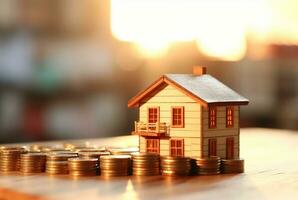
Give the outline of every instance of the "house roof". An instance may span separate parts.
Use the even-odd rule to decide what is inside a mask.
[[[226,105],[230,104],[237,105],[248,105],[249,100],[243,97],[210,75],[206,74],[198,76],[190,74],[165,74],[143,91],[139,93],[128,102],[128,107],[134,107],[139,106],[140,102],[144,98],[149,94],[155,91],[156,88],[165,83],[171,85],[196,101],[206,106],[209,105]]]

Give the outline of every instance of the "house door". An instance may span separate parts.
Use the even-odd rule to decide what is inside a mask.
[[[229,159],[233,159],[234,157],[234,138],[227,138],[226,141],[226,158]]]
[[[216,156],[217,154],[217,140],[215,139],[209,139],[209,144],[208,155],[211,156]]]
[[[160,143],[159,139],[146,139],[146,152],[154,153],[158,153],[160,152],[159,147],[159,143]]]

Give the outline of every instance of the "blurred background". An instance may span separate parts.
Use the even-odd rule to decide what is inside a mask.
[[[137,119],[137,109],[127,109],[127,101],[139,91],[165,73],[191,73],[194,65],[207,66],[208,72],[250,100],[250,104],[241,110],[241,127],[265,127],[298,130],[298,3],[294,0],[222,0],[218,1],[198,0],[161,0],[157,1],[139,0],[0,0],[0,143],[43,140],[102,137],[128,134],[133,128],[133,121]]]

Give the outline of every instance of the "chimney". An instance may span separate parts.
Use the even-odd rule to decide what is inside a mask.
[[[194,66],[193,69],[193,75],[195,76],[199,76],[205,74],[206,74],[206,70],[207,72],[206,67],[198,66]]]

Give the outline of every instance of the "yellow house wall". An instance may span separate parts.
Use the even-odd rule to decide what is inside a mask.
[[[146,152],[146,143],[144,142],[146,142],[144,137],[140,136],[139,139],[139,148],[140,152]]]

